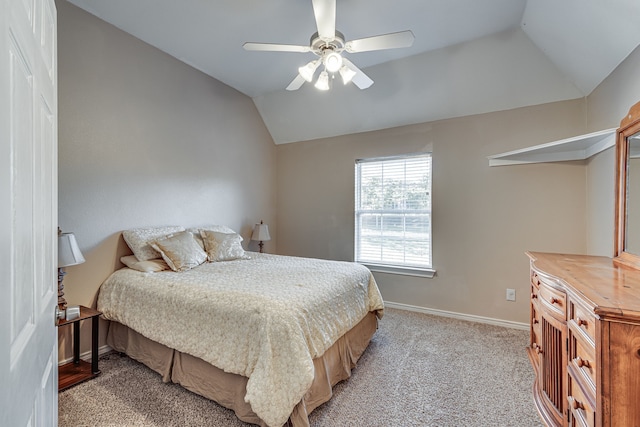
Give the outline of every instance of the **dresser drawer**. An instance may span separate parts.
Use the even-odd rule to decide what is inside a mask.
[[[531,329],[530,331],[531,335],[530,340],[531,338],[531,346],[535,351],[541,344],[541,330],[540,315],[539,310],[537,304],[531,304]],[[539,353],[539,349],[537,352]]]
[[[530,294],[530,299],[532,303],[538,304],[539,302],[539,283],[538,277],[536,273],[532,272],[531,278],[530,289],[531,293]]]
[[[566,296],[565,292],[551,287],[541,280],[537,298],[541,304],[544,304],[554,316],[561,320],[566,320],[567,315],[566,310]]]
[[[595,348],[591,343],[584,339],[580,332],[578,336],[572,326],[569,331],[569,336],[568,361],[584,385],[588,385],[588,388],[594,396],[596,392],[596,355]]]
[[[569,302],[569,326],[573,328],[577,333],[581,333],[589,340],[591,344],[595,346],[596,324],[596,319],[593,313],[581,304],[571,298]]]
[[[590,427],[595,427],[595,411],[591,402],[595,399],[588,399],[587,397],[580,387],[579,382],[573,375],[570,368],[568,378],[568,394],[567,401],[570,413],[570,419],[569,426]]]
[[[538,275],[535,271],[531,270],[530,269],[531,281],[532,285],[536,287],[536,290],[539,286],[540,282]]]
[[[538,304],[531,304],[530,308],[531,312],[531,326],[539,335],[541,317]]]

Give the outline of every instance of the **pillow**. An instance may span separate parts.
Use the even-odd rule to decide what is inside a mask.
[[[192,232],[195,239],[202,249],[205,250],[205,246],[200,233],[201,230],[207,230],[225,233],[229,233],[232,234],[236,232],[232,229],[224,225],[207,225],[209,226],[192,227],[185,230]]]
[[[143,272],[157,272],[170,269],[165,261],[161,259],[156,259],[144,261],[139,261],[135,255],[129,255],[120,258],[120,261],[128,267],[135,270]]]
[[[185,231],[155,240],[150,243],[151,247],[158,251],[172,270],[177,271],[186,271],[201,264],[207,260],[207,255],[199,246],[196,242],[191,232]]]
[[[149,245],[149,242],[164,236],[182,231],[184,231],[184,227],[178,226],[167,226],[163,227],[137,228],[136,229],[124,230],[123,235],[124,239],[136,257],[140,261],[144,261],[161,258],[161,255]]]
[[[203,240],[209,261],[213,262],[240,259],[250,259],[246,255],[241,245],[242,237],[235,233],[225,233],[208,230],[201,230],[200,234]]]

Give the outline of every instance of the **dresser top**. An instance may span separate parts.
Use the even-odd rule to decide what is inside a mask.
[[[540,275],[555,282],[560,286],[564,287],[591,303],[595,313],[602,317],[623,318],[640,320],[640,271],[614,263],[613,259],[608,257],[536,252],[526,252],[531,261],[531,268]]]

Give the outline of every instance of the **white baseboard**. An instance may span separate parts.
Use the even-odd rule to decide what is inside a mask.
[[[385,307],[393,308],[402,310],[418,312],[428,314],[445,317],[455,318],[456,319],[500,326],[515,329],[526,330],[530,330],[530,325],[526,323],[516,322],[479,316],[441,310],[392,302],[385,301]]]
[[[112,349],[111,347],[106,344],[98,348],[98,355],[101,356],[113,350]],[[90,350],[80,354],[80,359],[89,362],[91,361],[91,352]],[[63,360],[59,360],[59,365],[63,365],[65,364],[73,361],[73,356]]]

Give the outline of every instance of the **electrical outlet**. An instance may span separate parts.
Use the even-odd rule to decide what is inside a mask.
[[[506,300],[509,301],[515,301],[516,299],[516,293],[515,289],[506,289]]]

